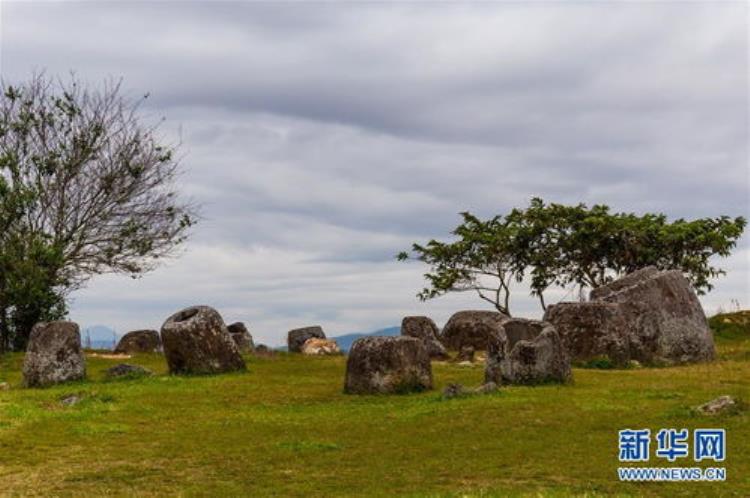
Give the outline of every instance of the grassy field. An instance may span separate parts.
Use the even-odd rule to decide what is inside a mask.
[[[155,370],[153,378],[104,382],[103,371],[118,361],[88,356],[89,381],[40,390],[20,389],[22,354],[11,354],[0,358],[0,380],[9,382],[12,389],[0,392],[0,492],[4,495],[83,496],[116,495],[163,496],[329,496],[333,495],[482,496],[532,495],[537,496],[599,495],[644,496],[750,496],[750,414],[744,406],[733,413],[712,417],[696,414],[693,407],[723,394],[750,400],[750,332],[737,317],[714,319],[719,357],[716,363],[673,368],[616,370],[575,369],[574,384],[566,386],[508,387],[495,394],[443,400],[439,392],[449,381],[478,386],[484,369],[435,363],[436,391],[412,395],[380,396],[349,396],[341,393],[345,364],[344,357],[316,358],[281,354],[270,358],[248,357],[249,372],[209,377],[168,377],[163,357],[143,354],[126,361]],[[624,428],[673,428],[724,427],[727,431],[727,483],[644,484],[620,483],[617,479],[617,431]],[[84,400],[73,406],[62,406],[60,397],[78,392]],[[653,458],[649,465],[668,465],[667,461]],[[675,465],[693,466],[691,457]]]

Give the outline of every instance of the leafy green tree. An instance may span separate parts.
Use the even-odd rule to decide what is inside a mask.
[[[473,290],[484,300],[493,304],[497,310],[510,314],[509,300],[511,284],[528,276],[532,295],[539,297],[542,308],[546,308],[544,293],[550,287],[578,286],[581,290],[599,287],[629,272],[652,265],[660,269],[680,269],[687,277],[700,295],[713,289],[709,279],[725,274],[724,270],[713,265],[711,258],[728,256],[745,229],[746,221],[743,217],[732,218],[725,216],[687,221],[682,218],[670,223],[664,214],[611,213],[608,206],[546,204],[542,199],[534,198],[526,209],[514,209],[508,214],[483,221],[468,213],[463,213],[464,222],[452,233],[457,238],[449,243],[432,240],[425,245],[414,244],[412,249],[418,259],[430,265],[430,271],[425,274],[428,284],[417,296],[425,301],[447,293]],[[409,253],[403,252],[397,257],[401,260],[408,259]]]
[[[61,255],[46,240],[36,240],[31,236],[19,237],[14,234],[10,237],[5,238],[0,256],[0,302],[4,304],[0,311],[0,351],[24,349],[28,333],[37,321],[55,320],[64,317],[67,311],[64,282],[58,280],[59,276],[56,270],[61,266]]]
[[[432,239],[426,245],[414,244],[412,249],[418,259],[430,265],[431,269],[424,275],[429,284],[417,296],[424,301],[451,292],[475,292],[479,298],[491,304],[500,312],[510,314],[510,298],[512,282],[523,279],[523,267],[518,265],[517,226],[511,221],[498,216],[484,222],[470,213],[462,213],[463,223],[452,232],[458,239],[452,242],[442,242]],[[398,260],[405,260],[410,257],[406,251],[398,255]]]
[[[68,80],[55,80],[38,73],[28,81],[17,84],[2,83],[0,99],[0,229],[0,246],[4,271],[0,277],[0,327],[4,338],[15,335],[11,345],[21,348],[34,321],[65,314],[64,298],[70,292],[82,286],[94,275],[112,272],[138,276],[153,269],[185,240],[196,216],[196,209],[191,203],[180,200],[174,187],[174,181],[179,172],[179,162],[175,159],[176,147],[163,144],[158,135],[158,125],[147,125],[138,117],[142,100],[131,100],[123,96],[119,83],[107,83],[99,88],[87,87],[73,77]]]
[[[584,204],[569,206],[558,204],[546,204],[539,198],[533,199],[526,210],[516,210],[510,215],[520,218],[519,222],[530,235],[530,243],[526,251],[518,256],[530,267],[532,294],[540,296],[544,308],[543,291],[551,285],[564,286],[573,285],[591,289],[604,285],[623,275],[647,266],[654,266],[662,270],[677,269],[684,273],[699,294],[704,294],[713,288],[710,279],[723,275],[725,271],[711,264],[713,256],[724,257],[729,255],[744,231],[747,222],[743,217],[732,218],[725,216],[687,221],[681,218],[670,223],[664,214],[611,213],[608,206],[598,205],[589,208]]]

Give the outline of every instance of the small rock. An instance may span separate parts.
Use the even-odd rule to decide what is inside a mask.
[[[475,365],[472,362],[468,361],[462,361],[456,364],[459,366],[466,367],[471,367]]]
[[[628,364],[629,367],[634,369],[638,369],[642,368],[642,364],[639,361],[635,360],[630,360]]]
[[[335,340],[315,338],[310,338],[302,345],[301,352],[305,355],[329,355],[340,354],[340,350]]]
[[[712,415],[718,414],[724,412],[737,406],[735,399],[728,395],[723,395],[702,405],[696,408],[702,413]]]
[[[122,363],[110,368],[106,372],[106,378],[135,377],[149,376],[153,374],[149,369],[136,365],[126,364]]]
[[[486,382],[475,389],[473,393],[480,394],[489,394],[497,391],[500,387],[494,382]]]
[[[451,383],[446,386],[443,391],[442,396],[447,399],[463,396],[468,394],[466,390],[463,385],[456,383]]]
[[[82,401],[82,397],[78,394],[68,394],[61,397],[59,401],[62,405],[67,406],[72,406]]]

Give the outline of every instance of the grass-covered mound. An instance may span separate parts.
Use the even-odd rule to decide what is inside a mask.
[[[709,325],[719,339],[735,339],[750,338],[750,310],[745,310],[729,313],[717,314],[709,319]]]
[[[504,387],[499,393],[443,399],[439,392],[450,382],[477,386],[483,378],[483,368],[434,363],[435,392],[388,396],[352,396],[342,394],[345,357],[320,358],[281,354],[271,357],[247,357],[249,372],[208,377],[169,377],[161,355],[139,355],[125,361],[152,369],[154,376],[104,381],[105,370],[121,361],[88,355],[89,381],[39,390],[20,389],[21,354],[6,355],[0,359],[0,380],[9,382],[12,389],[0,392],[0,494],[86,496],[109,495],[219,496],[444,495],[598,495],[611,493],[636,496],[750,496],[750,415],[745,409],[713,417],[698,414],[691,408],[723,394],[750,400],[750,332],[714,316],[711,321],[717,332],[718,359],[715,363],[671,368],[615,370],[576,369],[572,386]],[[617,431],[626,428],[676,428],[721,427],[727,429],[727,483],[639,484],[617,482]],[[650,466],[668,466],[668,461],[656,458],[652,447]],[[79,401],[66,406],[59,399],[73,393]],[[693,466],[690,457],[674,465]]]

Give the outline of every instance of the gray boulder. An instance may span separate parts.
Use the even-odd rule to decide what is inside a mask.
[[[615,366],[622,367],[626,366],[630,360],[629,343],[629,325],[625,319],[618,304],[603,302],[564,302],[548,307],[543,319],[555,327],[566,349],[574,362],[583,363],[604,357],[608,358]]]
[[[637,279],[629,275],[623,278],[630,284],[625,286],[618,280],[606,287],[612,292],[604,290],[594,293],[599,301],[618,304],[623,317],[629,328],[629,348],[630,359],[639,361],[643,364],[680,364],[713,360],[715,352],[713,337],[701,305],[692,287],[681,271],[675,270],[657,272],[647,268],[642,271]]]
[[[253,352],[254,348],[254,342],[252,336],[243,322],[236,322],[227,326],[227,329],[241,353]]]
[[[107,379],[126,378],[134,378],[148,376],[152,375],[152,371],[142,366],[122,363],[114,366],[110,368],[106,371],[105,376]]]
[[[653,266],[649,266],[629,273],[618,279],[606,285],[594,289],[590,292],[589,299],[591,301],[601,300],[619,291],[631,286],[636,285],[641,282],[650,278],[659,272],[657,268]]]
[[[470,310],[454,313],[446,324],[440,338],[445,347],[451,350],[459,350],[465,346],[471,346],[478,350],[487,350],[489,336],[497,331],[502,323],[510,317],[497,311],[476,311]]]
[[[401,336],[395,337],[369,336],[357,339],[352,345],[347,362],[344,392],[352,394],[401,393],[432,389],[432,375],[430,359],[423,341],[416,338]]]
[[[115,353],[129,354],[138,353],[152,353],[158,351],[161,347],[161,342],[158,331],[153,330],[137,330],[126,333],[119,341],[115,349]]]
[[[714,347],[713,338],[700,303],[688,280],[678,270],[660,271],[653,267],[648,267],[629,274],[607,285],[593,290],[590,295],[593,301],[579,303],[562,303],[549,307],[543,318],[555,326],[572,358],[576,361],[586,361],[599,357],[608,357],[615,366],[623,366],[634,362],[645,365],[665,365],[708,361],[714,358]]]
[[[23,365],[23,382],[26,387],[43,387],[55,384],[82,379],[86,377],[85,360],[82,352],[79,328],[76,323],[66,321],[39,322],[32,328]]]
[[[443,398],[448,399],[468,396],[471,395],[482,395],[495,393],[499,390],[499,386],[493,382],[487,382],[473,389],[466,389],[462,384],[456,383],[449,383],[444,389],[442,393]]]
[[[78,404],[83,401],[84,397],[81,393],[71,393],[61,396],[59,399],[60,404],[67,407],[73,406]]]
[[[423,340],[439,338],[439,329],[433,320],[425,316],[407,316],[402,319],[401,330],[401,335],[418,338]]]
[[[494,382],[499,385],[506,384],[520,384],[529,385],[556,382],[560,383],[569,381],[571,377],[570,359],[554,326],[547,322],[517,318],[506,320],[498,331],[492,335],[488,346],[485,373],[485,382]]]
[[[234,341],[227,330],[222,318],[216,310],[208,306],[194,306],[179,311],[167,319],[161,329],[162,344],[170,373],[177,374],[209,374],[241,370],[246,368],[245,363]]]
[[[462,384],[458,383],[450,383],[443,389],[442,396],[444,398],[449,399],[466,396],[470,393]]]
[[[302,347],[307,340],[311,338],[315,338],[326,339],[326,336],[321,326],[310,326],[291,330],[288,332],[287,341],[288,351],[297,353],[301,352]]]
[[[450,355],[449,355],[447,350],[443,344],[437,340],[425,340],[424,343],[428,353],[429,357],[434,360],[445,361],[450,359]]]
[[[696,410],[703,414],[714,415],[734,410],[738,408],[738,404],[735,399],[728,395],[723,395],[697,407]]]
[[[401,326],[401,335],[405,336],[418,338],[424,342],[431,359],[445,360],[449,358],[447,350],[439,340],[439,331],[433,320],[425,316],[408,316],[403,318]]]

